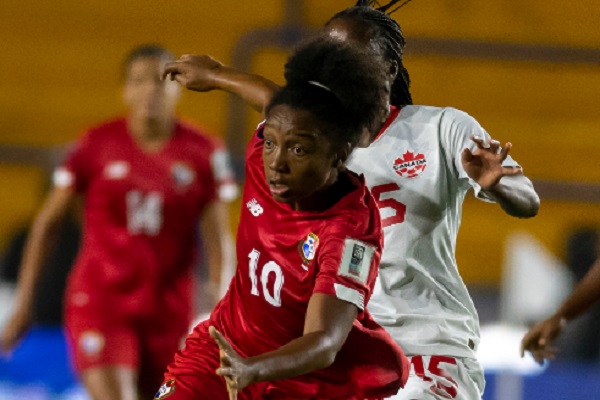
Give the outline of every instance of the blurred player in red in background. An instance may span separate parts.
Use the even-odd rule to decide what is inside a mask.
[[[209,319],[196,327],[166,372],[164,382],[154,399],[184,400],[199,399],[343,399],[382,398],[397,392],[407,377],[407,360],[388,334],[373,321],[365,307],[377,276],[382,244],[382,232],[377,207],[362,178],[346,170],[344,164],[365,129],[379,122],[385,113],[389,89],[380,65],[344,43],[321,38],[304,45],[291,57],[286,66],[286,86],[276,94],[266,109],[266,120],[258,128],[247,149],[243,205],[237,239],[237,271],[226,296],[214,309]],[[176,61],[167,65],[165,74],[185,85],[187,66]],[[207,81],[201,91],[219,88],[213,82]]]
[[[91,129],[82,137],[55,174],[53,187],[34,223],[25,251],[17,289],[16,308],[1,337],[2,348],[6,351],[13,347],[30,326],[34,288],[41,273],[42,262],[55,227],[81,194],[84,201],[84,229],[81,248],[68,282],[65,302],[66,324],[77,368],[88,391],[94,400],[119,399],[136,399],[139,391],[151,395],[162,380],[162,374],[182,340],[189,331],[193,309],[193,266],[196,261],[197,223],[204,239],[213,287],[218,287],[222,267],[232,249],[224,198],[236,193],[223,149],[198,129],[178,120],[174,114],[180,94],[179,84],[160,80],[161,67],[174,57],[160,46],[141,46],[131,51],[125,62],[123,97],[128,108],[127,115]]]

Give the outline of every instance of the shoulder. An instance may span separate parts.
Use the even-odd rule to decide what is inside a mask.
[[[212,148],[223,147],[223,141],[219,138],[212,135],[206,130],[191,122],[177,119],[175,129],[177,134],[186,142],[192,145],[196,145],[205,148]]]
[[[409,119],[417,121],[425,121],[438,120],[455,121],[470,120],[475,121],[475,119],[464,111],[451,107],[443,107],[420,105],[410,105],[402,108],[396,119],[399,120],[405,120]]]
[[[85,131],[82,137],[85,140],[100,141],[122,136],[127,133],[127,126],[125,118],[121,117],[105,121],[94,125]]]
[[[356,187],[353,191],[349,193],[336,204],[331,211],[331,218],[327,220],[324,230],[331,234],[339,234],[345,237],[350,236],[357,238],[371,238],[365,240],[378,242],[377,238],[381,233],[381,226],[377,204],[368,189],[365,182],[364,176],[348,171],[348,176]]]
[[[483,129],[476,119],[466,112],[452,107],[414,106],[406,106],[400,114],[399,118],[415,126],[427,125],[430,126],[435,126],[439,134],[443,136],[470,135]]]

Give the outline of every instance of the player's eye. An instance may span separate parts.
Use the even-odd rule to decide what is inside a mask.
[[[265,139],[264,144],[264,148],[267,149],[272,149],[274,146],[273,140]]]
[[[292,148],[292,151],[294,155],[301,156],[306,154],[306,151],[302,147],[296,146]]]

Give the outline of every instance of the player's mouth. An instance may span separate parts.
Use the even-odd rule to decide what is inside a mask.
[[[272,195],[278,197],[283,197],[285,193],[289,191],[289,186],[281,182],[277,181],[269,181],[269,187]]]

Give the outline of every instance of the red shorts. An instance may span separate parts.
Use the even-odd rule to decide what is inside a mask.
[[[216,375],[216,369],[220,366],[218,346],[208,333],[208,320],[197,325],[185,341],[185,347],[175,355],[174,361],[168,366],[167,371],[164,375],[164,383],[156,394],[155,399],[184,400],[198,400],[202,399],[213,400],[229,400],[224,378]],[[262,399],[266,383],[259,383],[247,387],[238,393],[238,400]]]
[[[229,400],[224,378],[218,376],[215,372],[220,364],[218,346],[208,333],[209,321],[204,321],[196,326],[193,332],[186,340],[184,349],[176,353],[174,360],[169,366],[165,374],[163,384],[155,395],[155,399],[182,400]],[[300,400],[304,399],[319,400],[312,396],[303,396],[301,384],[295,384],[298,394],[292,394],[283,392],[276,386],[268,382],[261,382],[248,386],[238,393],[238,400],[256,400],[260,399],[271,400]],[[363,396],[345,396],[343,397],[329,398],[320,400],[363,400]]]
[[[161,313],[151,320],[142,320],[124,317],[113,310],[104,310],[100,312],[84,307],[72,307],[66,307],[65,320],[70,345],[76,368],[80,372],[92,367],[117,366],[131,367],[137,371],[142,388],[152,393],[162,381],[164,370],[180,347],[182,340],[188,332],[188,315],[165,315]]]

